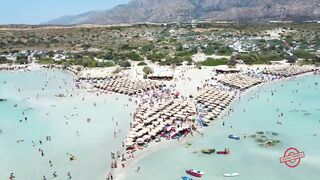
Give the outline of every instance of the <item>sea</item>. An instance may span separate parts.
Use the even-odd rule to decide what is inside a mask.
[[[248,91],[241,98],[236,100],[230,107],[231,111],[224,116],[213,121],[208,128],[203,129],[204,135],[197,134],[192,137],[185,140],[181,139],[174,144],[167,147],[162,147],[157,150],[144,154],[143,158],[139,159],[122,173],[121,179],[130,180],[152,179],[153,180],[178,180],[185,176],[195,179],[212,180],[222,180],[226,179],[245,180],[318,180],[320,176],[320,75],[307,75],[282,81],[272,82]],[[280,163],[280,158],[295,151],[290,150],[285,153],[288,148],[294,148],[305,156],[299,160],[295,160],[286,163],[294,167],[290,167],[285,163]],[[226,148],[230,148],[230,155],[206,154],[201,153],[201,149],[212,148],[218,151],[222,151]],[[193,177],[185,173],[187,169],[195,169],[206,173],[200,178]],[[224,174],[229,174],[232,173],[239,173],[239,176],[233,177],[224,177]],[[228,138],[230,134],[239,136],[241,140],[236,140]],[[278,142],[276,143],[267,144],[268,141]]]
[[[116,95],[112,94],[101,94],[91,93],[77,89],[74,80],[74,75],[62,70],[36,70],[24,72],[0,72],[0,99],[7,99],[0,102],[0,180],[9,179],[10,174],[13,173],[17,180],[34,180],[53,179],[53,172],[58,176],[54,179],[61,180],[70,179],[83,180],[96,180],[105,179],[106,175],[111,170],[111,152],[115,153],[122,148],[122,143],[129,130],[129,124],[132,119],[131,114],[135,110],[136,106],[134,103],[130,102],[127,96]]]

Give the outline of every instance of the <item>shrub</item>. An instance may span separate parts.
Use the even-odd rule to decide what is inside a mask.
[[[129,61],[123,60],[124,61],[119,61],[118,63],[120,67],[124,67],[125,69],[129,67],[131,67],[131,65]]]
[[[27,64],[28,63],[28,59],[27,56],[23,55],[18,55],[16,61],[17,64]]]
[[[121,72],[123,70],[121,68],[117,67],[113,72],[112,70],[112,74],[117,74]]]
[[[135,52],[131,52],[127,54],[127,58],[132,60],[133,61],[143,61],[143,59],[140,55]]]
[[[51,58],[41,58],[43,59],[39,59],[38,62],[40,64],[54,64],[57,62],[55,61]]]
[[[201,65],[206,66],[215,66],[222,65],[226,65],[228,64],[228,60],[225,58],[219,59],[207,58],[205,61],[201,62]]]
[[[1,56],[0,56],[0,64],[10,63],[12,62],[5,57]]]
[[[147,75],[152,74],[154,72],[152,68],[148,66],[145,66],[143,69],[144,74]]]
[[[148,65],[144,62],[140,62],[136,65],[141,66],[143,66]]]
[[[310,60],[316,59],[316,56],[310,52],[309,52],[305,50],[297,50],[293,52],[293,55],[297,56],[298,58],[307,59],[312,59]]]

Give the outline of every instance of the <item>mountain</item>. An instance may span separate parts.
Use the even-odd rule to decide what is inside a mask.
[[[239,21],[258,21],[281,20],[299,21],[320,19],[320,4],[319,0],[131,0],[127,5],[120,5],[110,10],[98,11],[93,11],[78,15],[61,17],[45,23],[44,24],[70,25],[75,24],[113,24],[126,23],[149,22],[159,23],[168,22],[189,22],[193,20],[216,20]]]

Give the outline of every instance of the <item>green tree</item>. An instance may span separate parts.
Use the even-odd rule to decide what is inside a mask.
[[[28,57],[24,55],[18,55],[16,61],[17,64],[27,64],[28,62]]]
[[[131,67],[131,65],[129,61],[125,60],[121,61],[118,62],[120,63],[118,63],[120,67],[124,67],[125,69],[129,67]]]
[[[143,59],[140,55],[133,51],[127,54],[127,58],[132,60],[133,61],[143,61]]]
[[[8,61],[6,57],[0,56],[0,64],[4,64],[9,62]]]

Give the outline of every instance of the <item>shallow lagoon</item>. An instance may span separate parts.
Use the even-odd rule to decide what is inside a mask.
[[[135,110],[135,105],[128,101],[128,97],[117,95],[100,95],[90,94],[80,90],[76,90],[73,80],[73,75],[63,71],[53,70],[39,70],[30,72],[0,72],[0,98],[7,98],[8,101],[0,102],[0,128],[3,132],[0,135],[0,179],[8,179],[11,172],[14,172],[17,179],[30,180],[41,179],[44,174],[48,179],[52,179],[52,174],[55,170],[58,175],[58,179],[67,179],[67,174],[70,170],[73,179],[85,180],[90,179],[105,179],[105,174],[110,168],[111,159],[110,152],[118,150],[129,129],[129,124],[132,119],[129,114]],[[71,153],[78,158],[74,161],[70,161],[67,153]],[[62,93],[67,94],[67,97],[56,97],[56,95]],[[38,150],[40,148],[44,150],[44,156],[43,158]],[[50,136],[52,141],[46,141],[46,136]],[[23,139],[25,142],[17,143],[18,139]],[[114,139],[114,131],[117,131],[117,137]],[[49,160],[53,162],[53,167],[50,167]],[[91,118],[91,123],[87,123],[87,118]],[[118,121],[118,126],[115,125],[115,121]],[[23,118],[28,117],[27,122]],[[32,141],[36,143],[32,147]],[[44,143],[40,145],[39,140]],[[19,105],[14,108],[14,104]],[[128,103],[128,107],[123,105]]]
[[[131,166],[124,172],[126,175],[124,179],[132,180],[145,179],[157,179],[161,180],[166,179],[181,179],[181,175],[186,175],[185,170],[191,168],[198,169],[207,173],[200,179],[209,180],[227,179],[222,174],[227,173],[239,172],[240,176],[231,178],[241,180],[251,180],[255,179],[264,180],[276,179],[281,180],[287,179],[294,180],[306,179],[311,180],[315,180],[319,179],[320,173],[320,76],[305,76],[285,81],[273,83],[252,90],[244,96],[241,100],[234,103],[232,107],[235,111],[228,116],[213,122],[205,131],[204,137],[197,135],[187,141],[193,145],[186,149],[186,142],[179,142],[175,145],[165,148],[159,150],[150,154]],[[243,138],[244,134],[250,135],[256,133],[256,131],[266,131],[279,133],[273,138],[281,140],[280,144],[274,147],[265,148],[260,146],[251,138]],[[305,157],[296,168],[288,168],[285,164],[281,164],[279,159],[288,147],[294,147],[305,153]],[[227,156],[214,154],[210,155],[201,154],[201,149],[208,147],[222,150],[225,148],[230,148],[231,154]],[[232,140],[228,138],[228,134],[235,134],[241,136],[241,141]],[[135,172],[138,166],[142,168],[139,172]],[[224,120],[226,126],[221,126]],[[282,125],[278,124],[277,121],[281,121]],[[270,92],[274,90],[274,95]]]

